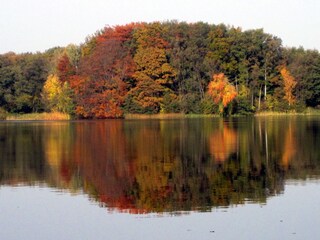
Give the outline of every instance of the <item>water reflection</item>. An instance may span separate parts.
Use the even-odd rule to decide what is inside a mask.
[[[210,146],[210,151],[213,156],[217,162],[223,162],[228,159],[229,156],[237,151],[237,133],[234,128],[227,125],[229,124],[222,121],[224,120],[220,119],[219,127],[210,134],[209,142]]]
[[[316,147],[320,139],[320,119],[303,117],[277,118],[202,119],[125,121],[119,120],[101,121],[57,122],[0,123],[0,185],[12,185],[21,184],[32,185],[42,183],[58,189],[65,189],[72,192],[85,192],[94,200],[105,206],[132,213],[155,212],[187,211],[191,210],[206,211],[215,206],[226,206],[244,203],[246,201],[265,203],[268,197],[282,193],[286,179],[318,178],[320,171],[320,149]]]

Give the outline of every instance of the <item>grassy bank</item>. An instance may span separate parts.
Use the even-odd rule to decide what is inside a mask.
[[[125,114],[124,118],[127,119],[170,119],[183,118],[184,116],[184,114],[176,113],[168,114]]]
[[[288,116],[305,115],[319,115],[320,117],[320,110],[318,109],[308,108],[302,112],[290,111],[284,112],[266,111],[255,113],[254,116]]]
[[[21,114],[11,114],[7,115],[6,120],[11,121],[19,121],[40,120],[48,121],[53,120],[70,120],[71,118],[69,114],[67,114],[56,112],[52,112],[54,113],[39,113]]]
[[[40,121],[61,120],[70,120],[72,119],[70,115],[57,112],[53,112],[55,113],[41,113],[19,114],[7,114],[3,119],[3,120],[14,121],[33,121],[31,120]],[[159,114],[127,114],[123,117],[126,119],[136,119],[134,120],[142,119],[140,120],[147,119],[173,119],[194,118],[206,118],[219,117],[219,115],[207,114],[191,114],[175,113],[171,113],[165,114],[161,113]]]
[[[71,116],[67,114],[56,112],[51,113],[41,113],[19,114],[3,114],[3,120],[14,121],[33,121],[31,120],[40,121],[66,120],[72,120]],[[127,114],[123,117],[126,119],[133,119],[137,120],[142,119],[140,120],[147,119],[172,119],[195,118],[216,118],[221,116],[213,114],[194,114],[172,113],[160,113],[158,114]],[[316,115],[320,116],[320,109],[315,109],[309,108],[302,112],[293,112],[295,111],[285,112],[265,111],[256,113],[252,116],[260,117],[273,116],[285,116],[312,115]],[[232,117],[240,117],[240,115],[235,115]]]
[[[208,114],[193,114],[175,113],[161,113],[157,114],[127,114],[124,116],[126,120],[127,119],[173,119],[192,118],[200,118],[198,117],[204,118],[208,118],[217,117],[220,115]]]

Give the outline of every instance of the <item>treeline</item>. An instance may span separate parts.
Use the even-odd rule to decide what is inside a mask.
[[[121,117],[126,113],[193,113],[246,114],[264,110],[277,111],[302,111],[307,107],[318,107],[320,103],[320,53],[316,50],[305,50],[301,48],[285,48],[278,37],[265,33],[262,29],[243,31],[239,28],[229,27],[222,24],[216,25],[199,22],[192,23],[172,22],[134,23],[122,26],[108,27],[87,38],[84,44],[53,48],[43,53],[29,54],[21,54],[9,53],[0,55],[0,106],[2,112],[21,113],[56,111],[67,113],[79,118],[114,118]]]

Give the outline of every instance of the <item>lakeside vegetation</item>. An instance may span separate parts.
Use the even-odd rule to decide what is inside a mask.
[[[36,121],[75,120],[75,118],[69,114],[57,112],[47,113],[42,113],[18,114],[10,114],[0,115],[0,120],[15,121]],[[126,114],[122,117],[127,120],[135,120],[162,119],[179,119],[202,118],[218,118],[222,116],[218,114],[195,114],[173,113],[159,113],[157,114]],[[259,117],[265,117],[288,116],[320,116],[320,110],[309,108],[302,112],[291,111],[287,112],[263,111],[252,114],[245,116]],[[240,114],[233,114],[232,117],[241,117],[245,115]]]
[[[305,110],[301,112],[291,111],[284,112],[268,111],[263,111],[255,113],[254,116],[258,116],[256,117],[263,116],[291,116],[300,115],[315,116],[319,115],[320,117],[320,111],[319,109],[307,108]]]
[[[43,120],[47,121],[56,120],[70,120],[72,119],[70,115],[69,114],[56,112],[49,113],[43,112],[45,113],[38,113],[20,114],[10,114],[6,116],[5,120],[12,121],[23,121],[36,120],[34,121]]]
[[[107,27],[86,38],[84,43],[78,46],[72,44],[66,47],[55,47],[42,53],[32,53],[16,54],[12,52],[0,55],[0,119],[9,119],[20,118],[20,114],[37,113],[24,117],[39,119],[61,118],[55,114],[46,115],[45,112],[59,112],[66,114],[63,118],[97,119],[110,118],[130,118],[131,114],[149,114],[144,117],[148,118],[153,114],[182,115],[186,114],[225,115],[246,115],[251,114],[266,115],[266,113],[305,114],[309,108],[317,109],[320,105],[320,53],[316,50],[306,50],[302,48],[283,48],[281,39],[260,29],[243,31],[239,28],[227,26],[223,24],[217,25],[200,22],[192,23],[169,21],[170,22],[135,23],[119,26]]]
[[[159,114],[125,114],[124,117],[126,119],[175,119],[194,118],[208,118],[219,117],[219,115],[217,114],[193,114],[175,113],[170,113],[166,114],[161,113]]]

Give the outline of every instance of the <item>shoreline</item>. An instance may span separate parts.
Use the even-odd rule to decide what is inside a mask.
[[[76,120],[80,120],[72,118],[69,114],[67,114],[56,112],[51,113],[41,113],[19,114],[9,114],[1,121],[59,121],[63,120],[65,121]],[[179,119],[202,118],[221,118],[221,116],[216,114],[195,114],[173,113],[160,113],[156,114],[125,114],[123,118],[119,119],[131,120],[135,120],[162,119]],[[281,112],[267,111],[259,112],[254,114],[246,115],[231,115],[230,117],[266,117],[289,116],[320,116],[320,110],[316,109],[307,109],[303,112]],[[96,119],[86,119],[89,120],[98,120]]]

